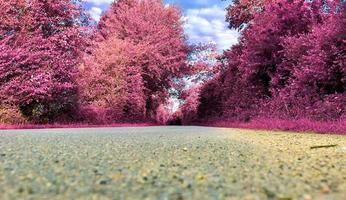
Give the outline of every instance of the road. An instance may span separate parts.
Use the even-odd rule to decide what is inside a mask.
[[[293,199],[317,200],[321,199],[341,200],[346,198],[346,136],[288,133],[215,128],[191,127],[147,127],[145,128],[108,128],[74,129],[23,130],[0,131],[0,199],[115,199],[189,199],[245,199],[249,200],[270,199],[288,200]]]

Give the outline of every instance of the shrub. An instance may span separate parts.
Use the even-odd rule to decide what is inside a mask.
[[[26,123],[26,119],[24,118],[19,110],[14,108],[1,108],[0,111],[0,124],[4,125],[5,124],[22,124]]]

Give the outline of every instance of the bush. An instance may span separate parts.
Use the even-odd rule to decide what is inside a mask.
[[[20,111],[20,110],[13,108],[0,108],[0,124],[4,125],[5,124],[23,124],[27,122],[26,120],[22,115]]]

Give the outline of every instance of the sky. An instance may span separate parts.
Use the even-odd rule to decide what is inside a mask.
[[[183,10],[185,23],[184,28],[190,42],[193,43],[206,43],[210,42],[215,43],[220,51],[225,50],[237,43],[239,35],[237,31],[228,29],[227,24],[225,21],[225,9],[227,5],[231,1],[211,0],[164,0],[165,3],[170,5],[172,4],[177,5]],[[86,9],[87,9],[93,19],[94,18],[97,22],[100,18],[100,16],[104,10],[105,11],[114,0],[84,0]]]

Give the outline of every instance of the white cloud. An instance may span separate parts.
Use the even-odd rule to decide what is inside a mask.
[[[239,34],[237,31],[228,29],[225,19],[226,11],[222,8],[216,5],[208,8],[196,9],[188,9],[185,16],[186,23],[184,28],[191,42],[212,42],[216,43],[219,49],[222,50],[227,49],[238,42]],[[205,1],[201,0],[200,3]]]
[[[225,21],[225,17],[226,13],[225,9],[220,6],[214,5],[214,6],[197,9],[187,9],[184,19],[186,22],[184,28],[188,37],[191,42],[196,43],[202,42],[205,43],[212,42],[217,44],[217,46],[220,50],[224,50],[229,48],[238,42],[239,34],[237,31],[229,29]],[[102,13],[103,9],[108,7],[114,0],[84,0],[84,2],[87,2],[93,5],[89,11],[90,16],[98,22]],[[196,0],[194,3],[205,6],[210,4],[209,0]],[[169,4],[164,5],[169,7]]]
[[[109,5],[115,1],[116,0],[81,0],[85,3],[87,3],[89,9],[88,10],[88,11],[90,15],[94,20],[98,22],[100,19],[100,17],[104,9],[106,9]]]
[[[89,11],[90,16],[96,21],[98,22],[100,19],[101,13],[102,15],[102,9],[97,7],[92,7]]]
[[[97,6],[110,4],[114,2],[114,0],[84,0],[84,2],[92,3],[93,4]]]

